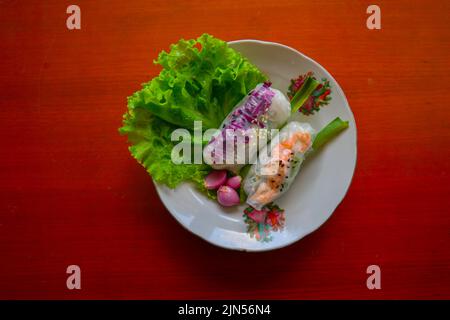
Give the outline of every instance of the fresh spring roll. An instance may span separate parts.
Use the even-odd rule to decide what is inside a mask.
[[[271,141],[266,147],[262,149],[257,162],[252,165],[243,183],[244,190],[247,195],[247,203],[258,210],[278,198],[289,189],[290,185],[295,178],[307,153],[311,150],[312,143],[314,139],[315,133],[314,129],[307,123],[301,123],[296,121],[292,121],[287,124]]]
[[[290,103],[283,93],[276,89],[272,88],[270,83],[263,83],[256,86],[244,99],[240,101],[225,119],[220,127],[220,131],[212,137],[208,144],[203,148],[203,155],[204,161],[215,169],[226,169],[236,173],[246,164],[254,161],[258,150],[258,137],[260,129],[266,129],[270,132],[271,129],[278,128],[284,124],[290,115],[291,109]],[[243,145],[247,150],[245,153],[237,152],[237,145]]]

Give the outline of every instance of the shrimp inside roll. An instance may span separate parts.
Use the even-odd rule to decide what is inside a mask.
[[[292,121],[285,126],[260,153],[258,160],[251,168],[244,182],[244,190],[248,196],[247,203],[256,209],[260,210],[265,205],[273,201],[287,191],[298,172],[307,152],[311,149],[312,142],[314,137],[315,131],[309,124]]]

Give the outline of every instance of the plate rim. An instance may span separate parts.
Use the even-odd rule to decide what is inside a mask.
[[[243,252],[266,252],[283,248],[290,246],[315,232],[327,222],[345,198],[352,184],[358,161],[358,138],[356,120],[348,102],[348,100],[342,88],[333,76],[319,63],[313,59],[299,51],[287,45],[275,42],[255,39],[240,39],[236,40],[228,41],[227,44],[248,43],[256,43],[264,45],[275,46],[281,47],[289,50],[299,55],[303,58],[319,66],[327,76],[333,80],[336,85],[336,88],[343,98],[345,103],[345,106],[350,114],[354,124],[355,136],[355,152],[354,156],[355,160],[351,175],[350,180],[344,192],[342,197],[338,202],[327,218],[316,227],[304,234],[297,237],[293,237],[294,240],[270,247],[255,248],[251,249],[239,247],[232,247],[211,241],[209,238],[192,230],[182,223],[178,217],[169,209],[161,196],[161,186],[152,179],[154,185],[157,192],[158,196],[166,209],[183,228],[210,244],[217,247],[229,250]]]

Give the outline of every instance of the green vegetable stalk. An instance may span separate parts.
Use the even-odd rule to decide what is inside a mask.
[[[320,83],[316,80],[311,77],[308,77],[300,89],[294,96],[291,101],[291,111],[292,113],[296,113],[302,105],[303,105]]]
[[[346,129],[349,125],[348,121],[344,121],[337,117],[322,129],[319,132],[315,138],[313,142],[312,149],[315,150],[319,149],[324,145],[330,141],[335,137],[341,132]]]

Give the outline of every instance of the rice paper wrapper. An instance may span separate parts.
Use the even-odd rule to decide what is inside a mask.
[[[281,196],[288,190],[299,171],[307,153],[311,152],[311,148],[316,132],[308,123],[293,121],[287,124],[270,142],[266,147],[261,149],[256,163],[252,165],[243,183],[244,190],[248,197],[246,202],[256,209],[260,210],[264,206],[277,199]]]
[[[286,97],[279,90],[272,88],[267,84],[258,84],[252,91],[237,104],[223,122],[219,130],[213,136],[209,143],[204,147],[203,152],[204,161],[215,169],[226,169],[236,173],[245,165],[256,161],[256,156],[258,149],[266,144],[260,141],[268,141],[268,135],[271,129],[276,129],[285,123],[289,117],[291,109],[290,104]]]

